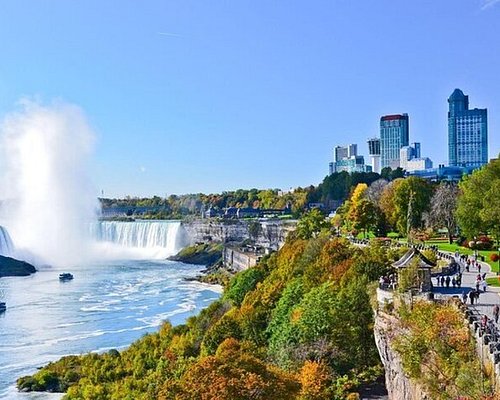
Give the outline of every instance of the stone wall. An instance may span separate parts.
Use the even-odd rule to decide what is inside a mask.
[[[475,309],[468,309],[465,313],[466,320],[469,325],[471,332],[474,337],[476,346],[476,353],[483,367],[483,371],[489,371],[492,385],[495,391],[500,391],[500,332],[496,324],[490,324],[486,329],[482,327],[481,320],[481,315]]]
[[[392,341],[395,336],[401,332],[397,332],[398,320],[394,317],[378,310],[375,317],[374,332],[377,347],[383,364],[385,369],[385,378],[388,395],[389,400],[431,400],[417,383],[413,382],[404,372],[401,359],[397,352],[392,349]]]
[[[239,248],[230,246],[225,246],[223,252],[223,262],[225,267],[234,271],[239,272],[247,269],[256,265],[260,258],[259,255],[248,252],[241,251]]]

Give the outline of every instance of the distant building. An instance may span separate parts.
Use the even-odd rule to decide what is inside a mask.
[[[450,181],[457,182],[461,180],[464,175],[468,175],[472,173],[472,172],[479,167],[468,167],[448,166],[440,165],[436,168],[431,168],[411,171],[407,171],[407,176],[417,176],[430,181]]]
[[[474,167],[480,167],[488,162],[488,152],[487,109],[469,109],[469,98],[459,89],[456,88],[448,100],[449,105],[448,120],[448,132],[449,166]]]
[[[347,146],[336,146],[334,149],[334,154],[333,161],[336,162],[343,159],[352,157],[357,156],[357,144],[350,144]]]
[[[330,175],[336,172],[340,172],[344,171],[349,173],[358,172],[366,172],[371,171],[371,167],[365,165],[364,157],[357,154],[357,144],[350,144],[347,146],[336,146],[334,149],[334,161],[329,164],[329,173]]]
[[[380,158],[381,153],[380,146],[380,139],[378,138],[373,138],[368,140],[368,146],[369,152],[370,162],[372,169],[372,171],[376,173],[381,173]]]
[[[406,165],[401,167],[407,171],[415,171],[420,170],[429,169],[433,167],[433,162],[427,157],[422,157],[418,158],[414,158],[410,160],[406,161]]]
[[[408,114],[398,114],[394,115],[390,115],[382,116],[380,120],[380,142],[381,164],[381,168],[390,167],[393,169],[400,167],[400,149],[404,146],[408,146],[409,142],[409,119]]]
[[[421,157],[421,147],[420,143],[415,142],[410,146],[403,146],[400,150],[400,167],[408,172],[413,171],[427,169],[432,168],[433,164],[431,160],[427,157]]]

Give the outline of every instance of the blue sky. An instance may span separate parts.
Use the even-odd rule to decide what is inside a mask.
[[[488,108],[490,158],[500,152],[500,1],[473,0],[408,1],[404,0],[254,1],[69,1],[65,0],[35,1],[11,0],[0,3],[0,116],[13,111],[22,96],[37,96],[48,103],[56,97],[81,106],[98,136],[90,175],[96,188],[107,196],[142,195],[220,191],[241,188],[286,188],[319,183],[326,174],[334,145],[355,142],[366,156],[368,137],[377,136],[380,115],[407,112],[410,116],[410,140],[422,142],[422,153],[437,163],[447,163],[447,98],[456,86],[470,96],[471,107]]]

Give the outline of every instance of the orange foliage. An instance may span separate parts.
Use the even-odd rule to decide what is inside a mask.
[[[329,397],[328,392],[328,388],[331,384],[332,376],[327,366],[321,363],[310,361],[306,361],[300,371],[299,378],[301,385],[300,399],[305,400],[321,400]]]
[[[292,398],[296,395],[299,388],[291,375],[266,364],[252,355],[247,354],[236,339],[226,339],[219,347],[215,356],[204,357],[190,367],[181,380],[178,389],[178,393],[175,398],[179,400],[240,400],[253,399],[272,400]]]

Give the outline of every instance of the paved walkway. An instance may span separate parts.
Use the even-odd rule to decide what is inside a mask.
[[[468,294],[471,290],[475,290],[476,286],[476,279],[479,272],[476,267],[471,267],[469,272],[466,272],[464,263],[460,262],[459,263],[462,274],[462,284],[460,288],[448,288],[437,285],[436,278],[433,278],[433,291],[435,294],[449,296],[458,296],[461,298],[464,291]],[[493,308],[495,304],[500,304],[500,288],[488,286],[486,292],[481,292],[477,304],[471,305],[470,302],[469,297],[467,297],[467,306],[471,309],[475,310],[481,315],[486,314],[490,319],[493,318]],[[491,272],[491,269],[489,264],[485,262],[480,262],[481,266],[481,274],[486,273],[486,277],[497,277],[496,273]]]

